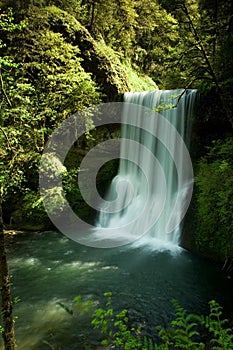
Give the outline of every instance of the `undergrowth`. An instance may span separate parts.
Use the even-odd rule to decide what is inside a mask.
[[[94,328],[99,330],[103,337],[102,344],[104,349],[133,350],[159,350],[182,349],[197,350],[201,349],[208,350],[215,350],[220,349],[229,350],[233,349],[233,329],[230,327],[227,319],[222,318],[222,308],[217,302],[213,300],[209,302],[209,313],[207,316],[192,314],[188,314],[186,310],[177,303],[174,299],[173,304],[176,316],[174,320],[172,320],[167,328],[160,326],[155,326],[155,334],[159,340],[155,343],[154,339],[148,337],[143,334],[140,324],[136,327],[131,325],[126,308],[117,314],[112,307],[112,294],[109,292],[104,294],[107,300],[104,308],[97,308],[94,313],[92,319],[92,324]]]

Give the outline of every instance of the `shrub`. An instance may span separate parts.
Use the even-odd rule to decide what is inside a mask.
[[[233,257],[233,241],[232,237],[233,225],[233,138],[224,141],[216,141],[208,153],[199,163],[199,170],[196,178],[197,192],[197,196],[196,229],[195,237],[197,246],[201,252],[223,261]]]

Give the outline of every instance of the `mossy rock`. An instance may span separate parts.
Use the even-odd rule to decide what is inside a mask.
[[[131,66],[123,63],[119,55],[105,43],[103,39],[98,40],[94,40],[86,28],[79,23],[73,16],[64,11],[59,9],[54,6],[49,7],[41,11],[46,11],[51,30],[61,33],[66,40],[73,45],[78,46],[80,50],[80,56],[82,60],[81,64],[85,71],[92,74],[93,78],[96,82],[104,96],[104,101],[116,101],[121,99],[124,92],[140,90],[155,90],[157,87],[153,80],[148,77],[136,72]]]

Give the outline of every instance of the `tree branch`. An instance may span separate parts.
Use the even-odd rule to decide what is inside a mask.
[[[196,44],[198,43],[200,50],[207,65],[209,74],[210,74],[216,86],[218,91],[220,91],[220,89],[216,75],[214,71],[210,62],[207,54],[203,43],[200,37],[194,24],[187,8],[185,4],[183,4],[183,10],[189,21],[194,38],[196,40]]]
[[[223,92],[220,86],[219,85],[218,80],[211,63],[209,59],[203,43],[194,24],[187,8],[185,4],[181,4],[184,12],[188,19],[191,29],[193,35],[200,48],[199,49],[207,65],[206,70],[209,74],[212,79],[212,80],[216,87],[216,89],[222,104],[222,106],[227,115],[227,117],[233,128],[233,125],[232,112],[225,100]]]
[[[14,152],[14,151],[12,147],[9,139],[7,134],[2,126],[0,126],[0,130],[1,130],[3,134],[6,139],[8,146],[8,147],[12,152],[13,154]]]
[[[2,75],[0,70],[0,81],[1,89],[4,95],[9,106],[12,108],[12,104],[5,90],[4,85],[4,84],[3,80]]]

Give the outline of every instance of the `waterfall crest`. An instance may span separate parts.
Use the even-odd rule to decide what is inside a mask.
[[[131,237],[135,244],[147,244],[155,248],[172,250],[179,246],[180,240],[182,221],[191,199],[193,181],[192,166],[187,148],[190,142],[192,119],[197,94],[196,90],[160,90],[148,92],[124,93],[125,107],[123,111],[122,120],[120,161],[118,173],[112,182],[106,198],[111,205],[111,211],[108,206],[103,207],[99,214],[97,226],[101,228],[113,229],[114,235],[118,227],[119,238],[124,242],[124,236]],[[136,105],[145,107],[145,109],[137,108]]]

